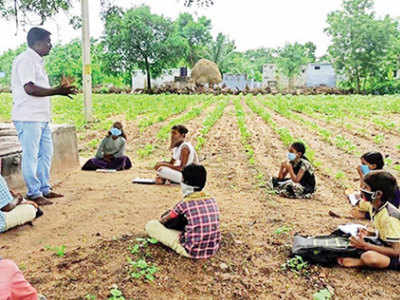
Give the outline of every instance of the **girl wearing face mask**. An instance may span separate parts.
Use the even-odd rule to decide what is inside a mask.
[[[384,165],[384,159],[382,154],[378,152],[372,151],[373,152],[368,152],[362,155],[360,159],[361,163],[356,169],[357,172],[360,178],[360,187],[363,188],[364,186],[364,176],[368,174],[372,171],[379,170],[383,169]],[[359,192],[351,193],[346,192],[346,193],[352,204],[356,206],[352,209],[351,214],[354,218],[361,219],[370,219],[369,210],[370,212],[371,204],[368,202],[363,200]],[[398,207],[398,204],[392,203]]]
[[[197,154],[194,148],[190,143],[185,141],[186,135],[188,133],[188,129],[182,125],[174,125],[171,130],[171,142],[170,147],[173,153],[172,158],[169,162],[158,162],[154,168],[157,171],[156,184],[164,184],[168,181],[176,183],[181,183],[182,179],[182,172],[183,168],[193,163],[197,164],[199,163]]]
[[[400,263],[399,259],[400,253],[400,211],[395,207],[391,203],[396,196],[398,189],[396,179],[390,173],[383,171],[374,171],[363,177],[364,185],[360,192],[363,199],[371,204],[370,212],[372,221],[377,233],[365,230],[361,230],[356,237],[350,237],[351,246],[365,251],[360,258],[339,258],[338,263],[345,267],[366,267],[383,269],[387,268],[395,270],[400,270]],[[384,246],[378,246],[367,242],[364,238],[368,236],[377,235],[379,239],[384,242]]]
[[[273,189],[277,191],[282,196],[290,198],[310,198],[315,191],[315,186],[316,184],[314,172],[314,168],[304,154],[306,150],[304,144],[300,142],[294,142],[289,148],[287,155],[287,160],[282,163],[280,169],[278,177],[272,177],[272,183]]]
[[[99,147],[95,157],[86,162],[82,169],[86,171],[94,171],[98,169],[102,169],[117,170],[117,171],[130,169],[132,165],[129,157],[125,156],[126,136],[123,130],[123,125],[119,122],[115,122],[105,138],[102,141]]]

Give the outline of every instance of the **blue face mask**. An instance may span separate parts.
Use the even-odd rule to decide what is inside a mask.
[[[297,158],[296,154],[289,152],[287,155],[289,161],[293,161]]]
[[[114,136],[120,136],[122,133],[120,129],[113,127],[112,129],[111,127],[110,133]]]
[[[371,171],[367,165],[362,164],[360,168],[361,168],[361,172],[365,175],[366,175]]]

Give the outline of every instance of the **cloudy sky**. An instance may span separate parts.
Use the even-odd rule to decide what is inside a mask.
[[[341,7],[342,0],[221,0],[215,0],[216,5],[210,8],[196,9],[184,9],[182,0],[143,0],[139,1],[117,0],[118,4],[125,7],[130,7],[144,3],[150,6],[153,12],[175,19],[180,12],[188,11],[199,16],[204,15],[212,20],[214,36],[221,31],[234,39],[239,50],[245,50],[260,47],[274,47],[282,46],[287,42],[303,42],[312,41],[317,45],[317,55],[323,55],[329,44],[329,39],[323,31],[326,26],[326,18],[328,13]],[[63,13],[45,23],[43,27],[51,31],[53,40],[64,43],[80,36],[81,32],[73,30],[68,23],[69,17]],[[15,48],[25,41],[26,31],[30,27],[20,28],[17,33],[14,21],[1,21],[0,26],[3,40],[0,44],[0,53],[6,50]],[[92,37],[101,37],[103,30],[103,25],[100,19],[100,0],[90,0],[90,29]],[[390,15],[394,17],[400,17],[400,0],[376,0],[375,10],[379,16]],[[70,14],[79,14],[80,8],[79,3]],[[33,25],[37,25],[38,20],[29,20]]]

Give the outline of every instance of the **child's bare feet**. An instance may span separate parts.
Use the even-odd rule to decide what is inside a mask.
[[[157,176],[155,180],[155,182],[157,185],[161,185],[165,184],[165,179],[162,178]]]
[[[338,257],[337,262],[340,266],[351,268],[352,267],[359,267],[363,266],[363,263],[361,259],[355,258],[339,258]]]

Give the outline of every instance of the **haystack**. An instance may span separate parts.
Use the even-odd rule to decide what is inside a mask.
[[[209,85],[217,84],[221,82],[222,82],[222,77],[218,67],[215,63],[209,60],[205,59],[200,59],[195,65],[192,70],[191,75],[192,78],[196,84],[211,84]]]

